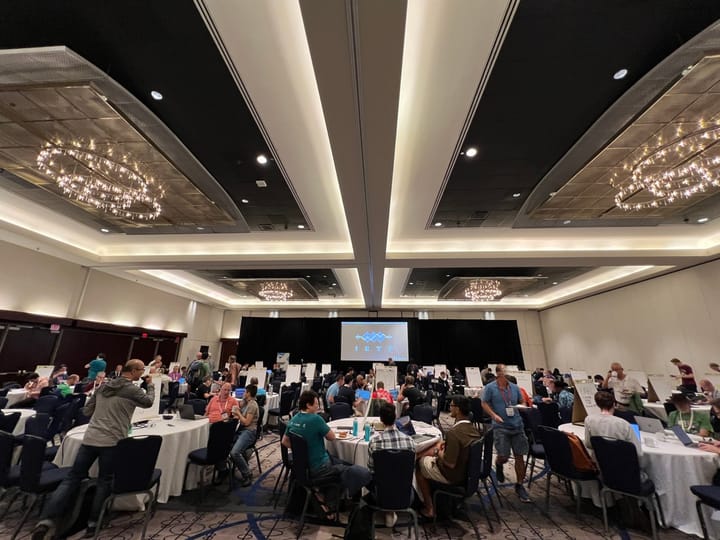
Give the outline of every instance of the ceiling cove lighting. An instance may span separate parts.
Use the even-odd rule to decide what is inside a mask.
[[[515,198],[519,198],[521,195],[521,193],[513,193],[512,197]]]
[[[262,165],[266,165],[268,162],[268,158],[263,154],[259,154],[256,158],[257,163],[261,164]]]
[[[613,79],[618,80],[620,80],[626,77],[628,73],[628,69],[623,68],[615,72],[613,76]]]
[[[473,302],[484,301],[490,301],[495,300],[498,296],[502,295],[502,291],[500,288],[500,281],[492,279],[483,279],[481,280],[475,280],[471,282],[464,292],[465,297]]]
[[[643,148],[643,157],[633,164],[623,164],[623,171],[627,174],[613,173],[609,183],[617,190],[614,196],[616,206],[626,211],[639,210],[671,205],[679,200],[688,199],[699,193],[717,190],[720,185],[720,156],[707,154],[706,151],[713,147],[720,139],[720,120],[710,123],[701,120],[693,131],[685,133],[678,128],[673,139],[669,141],[657,138],[653,147],[647,146]],[[644,190],[649,196],[634,202],[629,199]]]
[[[128,219],[144,221],[153,220],[160,216],[162,209],[160,202],[166,192],[162,186],[155,183],[154,178],[143,172],[130,154],[114,155],[112,145],[106,145],[102,151],[91,141],[74,140],[68,143],[57,139],[45,144],[36,157],[36,164],[39,171],[55,182],[64,195],[91,206],[108,214]]]
[[[156,90],[152,90],[150,93],[151,96],[154,100],[159,101],[163,99],[163,94]]]
[[[476,156],[478,152],[477,148],[474,147],[470,147],[465,151],[465,155],[470,158],[472,158]]]
[[[262,285],[258,295],[266,301],[275,302],[285,302],[293,297],[293,291],[289,289],[287,283],[274,281],[262,283]]]

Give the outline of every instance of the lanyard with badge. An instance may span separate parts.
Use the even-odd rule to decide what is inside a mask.
[[[506,389],[499,388],[502,398],[506,406],[505,412],[508,417],[514,417],[515,413],[515,410],[512,403],[512,389],[509,382]]]

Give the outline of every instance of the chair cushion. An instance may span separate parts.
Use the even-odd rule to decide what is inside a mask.
[[[71,467],[65,467],[61,468],[57,468],[44,470],[41,475],[39,486],[41,491],[52,491],[65,479],[72,469]]]
[[[207,460],[207,447],[203,448],[200,448],[189,453],[188,458],[191,462],[201,464],[209,464]]]
[[[21,465],[16,465],[11,467],[8,473],[7,482],[7,486],[13,486],[18,485],[20,477]],[[57,465],[47,461],[44,461],[42,467],[42,472],[49,470],[58,468]]]
[[[593,480],[598,478],[598,473],[589,471],[576,471],[576,474],[571,478],[574,480]]]
[[[531,445],[530,450],[530,454],[536,457],[537,458],[544,458],[545,454],[545,452],[543,444],[539,443],[535,443]]]
[[[691,492],[699,498],[700,498],[703,503],[716,509],[720,509],[720,486],[708,485],[697,485],[690,487]]]
[[[53,461],[55,458],[59,448],[58,446],[48,446],[45,450],[45,460],[48,461]]]
[[[268,415],[279,416],[280,416],[280,409],[278,408],[273,408],[268,410]]]

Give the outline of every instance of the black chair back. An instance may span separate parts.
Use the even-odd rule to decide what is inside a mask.
[[[261,394],[263,395],[257,395],[256,398],[257,403],[259,407],[265,407],[267,398],[266,394]]]
[[[484,479],[490,477],[493,465],[493,453],[494,429],[489,429],[484,432],[482,439],[483,445],[482,464],[479,478]]]
[[[300,436],[295,434],[288,430],[286,433],[290,439],[293,458],[291,466],[294,480],[299,485],[305,487],[311,486],[309,471],[309,453],[306,440]]]
[[[46,413],[36,413],[35,415],[27,419],[25,424],[24,431],[24,435],[31,435],[45,439],[46,441],[50,439],[50,434],[49,430],[50,424],[50,416]]]
[[[539,410],[535,408],[518,408],[526,430],[531,434],[533,441],[537,443],[541,442],[541,435],[539,431],[539,428],[542,422],[541,414]]]
[[[486,442],[484,440],[489,434],[492,442],[492,431],[489,431],[485,436],[472,442],[469,449],[468,473],[467,482],[465,486],[465,496],[469,497],[478,490],[479,482],[483,477],[483,473],[485,468],[484,457]],[[492,450],[489,452],[492,454]]]
[[[4,431],[0,431],[0,487],[2,487],[6,484],[8,475],[11,465],[16,439],[12,434]]]
[[[342,419],[351,417],[353,413],[352,408],[350,405],[344,402],[338,402],[330,406],[329,412],[331,420]]]
[[[374,474],[374,494],[376,505],[386,510],[400,510],[410,507],[412,503],[413,493],[412,486],[416,455],[412,450],[391,450],[387,449],[373,452]]]
[[[627,441],[597,436],[592,436],[591,443],[601,474],[603,483],[609,488],[615,490],[633,494],[639,494],[641,489],[640,466],[635,445]]]
[[[261,439],[263,434],[263,423],[264,411],[264,407],[258,405],[258,417],[256,425],[256,440]]]
[[[8,399],[5,397],[0,397],[0,409],[2,409],[6,408],[8,403]]]
[[[290,467],[289,450],[281,442],[280,447],[281,453],[281,457],[283,465],[288,468]],[[282,441],[283,436],[286,432],[287,424],[283,420],[279,419],[278,422],[278,428],[280,439]]]
[[[568,478],[577,478],[579,475],[573,464],[572,451],[566,434],[555,428],[548,427],[543,425],[538,428],[541,435],[546,455],[546,459],[549,464],[552,471]]]
[[[626,421],[632,424],[637,424],[635,417],[636,413],[632,411],[626,410],[617,410],[617,408],[614,412],[614,416],[621,418]]]
[[[139,492],[149,489],[150,484],[162,443],[162,437],[158,435],[149,436],[129,437],[118,442],[113,461],[113,468],[114,476],[112,490],[114,494]]]
[[[7,414],[3,414],[0,410],[0,430],[12,434],[19,421],[21,414],[20,412],[16,412]]]
[[[190,399],[187,404],[193,406],[194,414],[199,415],[203,415],[205,414],[208,402],[203,399]]]
[[[46,440],[42,438],[30,435],[23,437],[21,457],[19,488],[23,491],[29,493],[37,493],[39,489],[40,478],[45,457]]]
[[[60,403],[60,398],[55,395],[45,395],[40,397],[39,397],[33,408],[39,413],[46,413],[52,415]]]
[[[272,382],[272,389],[273,393],[279,393],[282,382],[278,380]]]
[[[175,381],[168,382],[168,396],[167,398],[171,407],[173,406],[175,401],[178,397],[179,393],[179,382]]]
[[[560,425],[559,408],[558,404],[554,402],[550,403],[541,403],[537,406],[541,416],[541,425],[556,428]]]
[[[22,387],[22,385],[17,382],[13,381],[5,383],[2,387],[3,389],[4,390],[8,391],[12,389],[17,389]]]
[[[486,415],[482,407],[482,401],[479,397],[475,397],[470,399],[470,405],[472,416],[473,417],[472,421],[475,425],[484,423],[485,417]]]
[[[207,447],[207,459],[208,463],[219,463],[225,460],[229,454],[234,441],[234,436],[237,425],[237,420],[233,420],[226,422],[215,422],[210,426],[210,430]]]
[[[414,420],[420,421],[428,424],[432,424],[434,415],[434,412],[431,406],[427,404],[420,404],[415,406],[412,410],[410,414],[411,418]]]
[[[295,395],[295,391],[291,389],[283,391],[280,396],[280,407],[279,405],[280,412],[280,416],[285,416],[289,415],[293,405],[293,400]]]

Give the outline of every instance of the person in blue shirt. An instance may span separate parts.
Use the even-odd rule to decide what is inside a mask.
[[[539,395],[534,396],[533,402],[537,404],[542,403],[548,403],[557,402],[560,409],[572,409],[574,400],[574,395],[567,390],[565,381],[558,381],[555,379],[549,379],[547,385],[548,397],[543,397]]]
[[[483,388],[482,407],[492,419],[495,449],[497,453],[496,464],[496,477],[501,484],[505,481],[503,466],[508,460],[512,449],[515,460],[515,468],[516,476],[515,491],[522,502],[532,502],[523,484],[525,473],[525,464],[524,457],[529,451],[529,443],[524,431],[524,425],[517,406],[523,402],[519,388],[505,377],[505,364],[497,364],[496,369],[496,379]]]

